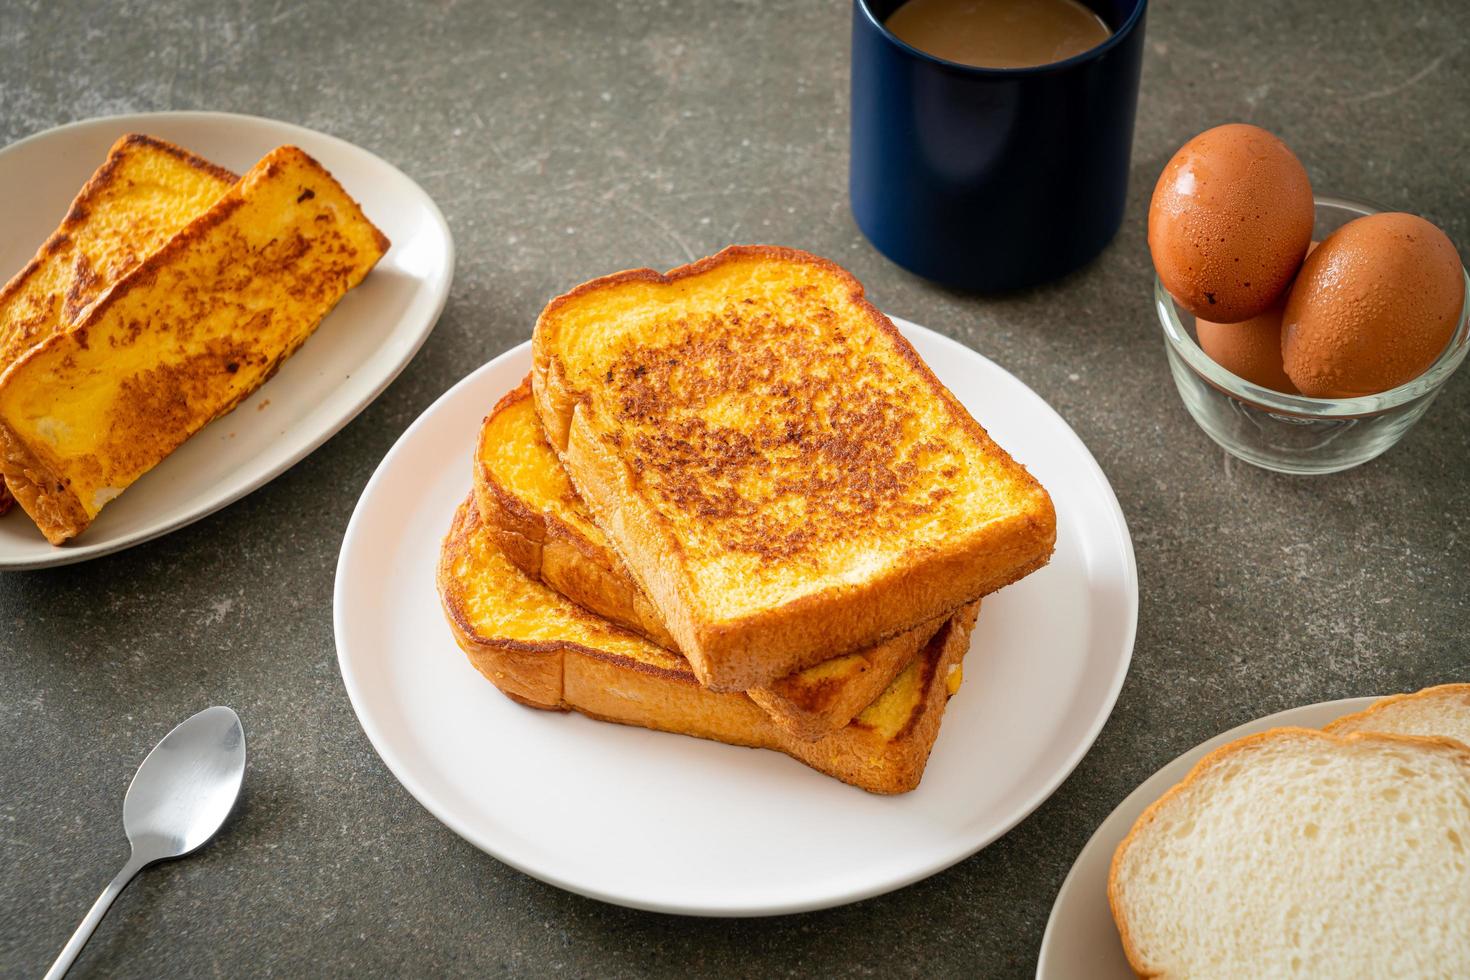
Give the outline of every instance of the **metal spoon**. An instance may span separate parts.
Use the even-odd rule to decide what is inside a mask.
[[[46,980],[61,980],[118,894],[142,868],[158,860],[184,856],[204,844],[219,830],[238,797],[245,769],[245,742],[243,728],[237,714],[227,706],[213,706],[193,715],[168,733],[145,758],[129,787],[124,804],[124,827],[131,846],[131,857],[97,900],[46,975]]]

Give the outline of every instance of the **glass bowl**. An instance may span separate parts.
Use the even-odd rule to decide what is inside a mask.
[[[1420,419],[1443,385],[1470,352],[1470,279],[1462,269],[1466,291],[1460,318],[1448,345],[1426,372],[1401,386],[1379,394],[1345,399],[1325,399],[1286,394],[1258,386],[1229,372],[1206,355],[1197,343],[1193,316],[1182,310],[1155,277],[1154,297],[1173,379],[1187,410],[1207,435],[1235,457],[1265,469],[1292,474],[1322,474],[1344,470],[1367,462],[1390,448]],[[1338,197],[1316,197],[1313,239],[1319,241],[1350,220],[1384,210],[1369,203]]]

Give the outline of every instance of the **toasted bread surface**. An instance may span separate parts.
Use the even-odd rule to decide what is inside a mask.
[[[523,572],[542,581],[592,611],[667,648],[677,650],[675,642],[583,504],[542,431],[533,406],[529,379],[505,395],[492,409],[481,428],[474,461],[474,489],[481,516],[498,539],[503,551]]]
[[[474,489],[481,516],[508,557],[522,571],[598,614],[670,649],[677,649],[652,607],[582,503],[545,437],[532,405],[529,379],[500,400],[483,423],[476,453]],[[939,617],[874,646],[819,663],[745,692],[780,724],[796,736],[814,740],[842,727],[878,696],[938,630],[947,617]]]
[[[239,180],[236,175],[165,141],[131,133],[116,141],[104,162],[76,196],[57,230],[41,245],[35,257],[0,290],[0,374],[23,353],[72,322],[91,302],[216,202]]]
[[[1453,683],[1426,688],[1416,692],[1396,695],[1381,699],[1362,711],[1342,717],[1324,727],[1325,731],[1338,734],[1369,731],[1400,734],[1449,737],[1470,746],[1470,683]]]
[[[57,230],[42,244],[34,257],[0,291],[0,376],[22,354],[76,320],[88,305],[182,228],[221,198],[239,177],[168,142],[133,133],[116,141],[104,162],[76,196]],[[9,509],[14,500],[0,479],[0,515]]]
[[[474,666],[503,692],[525,705],[552,710],[575,710],[595,718],[742,745],[778,750],[824,773],[876,793],[902,793],[919,785],[949,694],[946,681],[957,669],[968,645],[977,607],[969,606],[954,616],[871,705],[842,730],[814,741],[797,738],[779,726],[745,694],[712,692],[700,685],[685,658],[611,624],[522,573],[503,555],[471,496],[458,509],[441,551],[437,583],[451,630]]]
[[[861,285],[836,264],[795,250],[747,245],[661,275],[645,268],[596,279],[552,301],[539,317],[533,336],[533,388],[540,420],[579,493],[704,683],[718,690],[748,690],[844,650],[877,643],[1020,578],[1048,561],[1055,539],[1055,513],[1046,491],[995,443],[934,376],[890,322],[864,299]]]
[[[30,349],[0,380],[0,468],[16,498],[53,544],[79,534],[105,504],[211,420],[228,411],[270,377],[340,299],[365,276],[389,245],[346,193],[318,163],[296,147],[281,147],[266,156],[226,195],[113,286],[73,326]]]
[[[1185,778],[1145,811],[1114,854],[1107,893],[1129,962],[1141,977],[1321,976],[1354,977],[1470,975],[1470,765],[1470,748],[1450,739],[1370,733],[1340,735],[1299,728],[1280,728],[1234,741],[1204,757]]]

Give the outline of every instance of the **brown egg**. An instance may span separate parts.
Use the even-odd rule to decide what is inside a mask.
[[[1200,346],[1210,358],[1236,376],[1263,387],[1290,394],[1300,394],[1283,368],[1281,326],[1286,294],[1264,313],[1239,323],[1225,324],[1196,319],[1196,335]],[[1318,247],[1318,241],[1309,244],[1308,255]]]
[[[1329,236],[1308,258],[1288,296],[1283,317],[1283,362],[1287,374],[1302,393],[1315,397],[1354,397],[1382,392],[1412,380],[1428,368],[1448,344],[1460,317],[1464,294],[1463,267],[1453,244],[1443,232],[1423,218],[1403,213],[1383,213],[1353,220]]]
[[[1189,140],[1166,165],[1154,190],[1148,217],[1148,243],[1161,283],[1194,316],[1216,323],[1240,322],[1263,314],[1285,291],[1300,266],[1311,237],[1314,207],[1310,182],[1303,166],[1281,140],[1265,130],[1242,123],[1213,128]]]
[[[1222,324],[1196,318],[1196,332],[1199,345],[1210,358],[1233,374],[1257,385],[1282,392],[1296,394],[1297,390],[1283,369],[1281,327],[1284,305],[1284,297],[1264,313],[1241,322]]]

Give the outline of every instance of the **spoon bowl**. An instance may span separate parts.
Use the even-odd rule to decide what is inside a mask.
[[[239,794],[245,769],[245,744],[242,723],[230,707],[214,706],[199,712],[176,727],[158,743],[141,764],[129,788],[124,803],[124,828],[136,856],[147,855],[150,861],[183,856],[207,842],[223,824]]]

